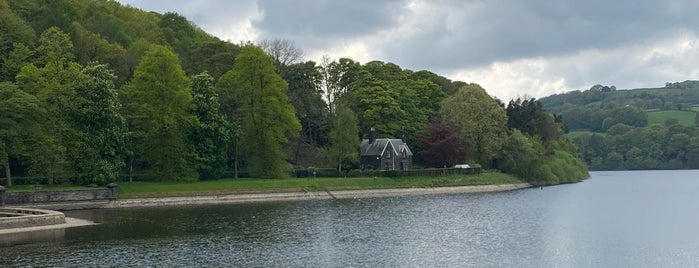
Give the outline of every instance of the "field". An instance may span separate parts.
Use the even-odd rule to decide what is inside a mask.
[[[689,126],[695,126],[695,120],[697,113],[696,111],[685,111],[669,110],[671,111],[666,110],[660,111],[655,110],[653,111],[648,111],[648,125],[658,124],[663,125],[667,119],[673,118],[677,119],[680,125]]]

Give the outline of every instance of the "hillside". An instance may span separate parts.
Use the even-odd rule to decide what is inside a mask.
[[[524,180],[545,184],[578,181],[587,177],[587,169],[575,153],[575,147],[565,137],[560,123],[536,102],[514,102],[505,107],[477,84],[453,81],[426,70],[412,71],[389,62],[375,61],[361,63],[348,58],[324,59],[319,63],[304,60],[300,49],[290,40],[261,40],[259,44],[233,44],[211,36],[179,14],[146,12],[108,0],[0,0],[0,160],[6,185],[11,185],[13,176],[29,177],[29,183],[102,184],[117,180],[188,181],[245,175],[260,178],[288,178],[294,169],[331,168],[343,173],[359,168],[359,141],[374,130],[379,138],[401,137],[414,155],[415,166],[440,168],[468,163],[517,175]],[[394,155],[388,151],[383,169],[395,170]]]
[[[556,113],[567,127],[568,135],[578,146],[581,154],[591,169],[666,169],[699,168],[699,131],[696,130],[699,123],[699,81],[689,81],[668,83],[663,88],[646,88],[618,90],[613,86],[596,85],[586,91],[576,91],[544,97],[540,100],[545,108]]]

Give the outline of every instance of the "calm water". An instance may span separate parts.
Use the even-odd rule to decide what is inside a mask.
[[[101,210],[67,212],[69,216],[89,219],[103,223],[97,226],[75,228],[34,238],[32,243],[13,245],[17,242],[0,243],[0,266],[79,266],[84,267],[123,266],[241,266],[344,267],[348,266],[393,267],[437,266],[518,267],[699,267],[699,171],[678,171],[593,172],[592,178],[582,183],[501,193],[445,195],[233,205],[202,206],[173,208]]]

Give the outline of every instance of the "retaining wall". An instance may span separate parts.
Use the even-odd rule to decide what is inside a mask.
[[[61,224],[66,223],[64,213],[48,210],[20,208],[0,208],[0,230],[5,229],[20,228]]]
[[[23,192],[8,192],[3,189],[0,189],[0,206],[7,205],[20,205],[41,203],[41,204],[61,202],[99,201],[110,200],[115,200],[117,197],[117,184],[111,184],[104,188],[77,190],[38,190]]]

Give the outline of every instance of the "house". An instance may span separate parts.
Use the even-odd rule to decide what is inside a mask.
[[[376,138],[376,132],[372,129],[368,139],[364,139],[360,146],[360,165],[361,169],[403,170],[410,170],[412,165],[412,158],[413,154],[403,139]]]

